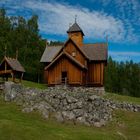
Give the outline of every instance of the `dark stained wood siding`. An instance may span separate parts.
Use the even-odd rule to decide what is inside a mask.
[[[73,51],[75,54],[74,58],[82,64],[85,65],[87,60],[85,58],[75,45],[71,42],[70,42],[65,46],[64,50],[72,56]]]
[[[88,69],[89,67],[88,72],[88,79],[87,83],[90,85],[97,85],[102,86],[104,81],[104,63],[102,62],[94,62],[93,64],[93,62],[89,64]]]
[[[57,61],[45,72],[46,74],[44,75],[48,77],[44,77],[47,79],[49,85],[60,84],[61,84],[61,76],[62,72],[67,72],[68,76],[68,84],[70,84],[75,85],[73,84],[81,85],[82,83],[82,70],[74,64],[69,60],[63,56],[62,58],[61,58]]]

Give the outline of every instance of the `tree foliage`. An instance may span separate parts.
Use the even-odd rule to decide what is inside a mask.
[[[140,97],[140,62],[139,64],[135,63],[132,62],[134,61],[126,62],[117,62],[113,61],[111,57],[108,60],[108,65],[105,72],[105,87],[106,91],[118,93],[131,96]]]
[[[41,39],[41,36],[39,35],[38,22],[38,16],[34,15],[28,20],[22,17],[11,16],[11,17],[6,16],[6,13],[4,9],[0,9],[0,60],[2,60],[4,55],[5,55],[5,48],[7,48],[6,55],[10,57],[15,57],[16,55],[16,50],[18,50],[18,58],[19,60],[25,68],[26,72],[24,77],[29,80],[37,81],[38,78],[42,73],[41,69],[42,67],[39,61],[44,50],[45,45],[45,41]]]

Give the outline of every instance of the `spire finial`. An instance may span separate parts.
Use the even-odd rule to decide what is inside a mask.
[[[77,23],[77,15],[75,15],[75,23]]]

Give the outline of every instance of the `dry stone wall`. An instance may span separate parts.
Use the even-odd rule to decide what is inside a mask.
[[[12,101],[16,102],[17,105],[21,105],[23,107],[22,111],[28,113],[33,111],[36,110],[40,112],[44,118],[48,119],[49,117],[53,117],[58,121],[60,122],[71,121],[74,123],[81,123],[89,126],[93,126],[100,127],[104,125],[109,121],[112,119],[112,111],[116,109],[121,109],[136,112],[140,112],[140,105],[135,105],[128,103],[121,103],[102,98],[102,96],[98,96],[104,94],[104,89],[102,88],[101,90],[93,88],[83,88],[79,87],[75,88],[57,87],[52,87],[45,89],[47,90],[42,90],[31,88],[26,88],[21,85],[12,83],[10,82],[6,82],[8,83],[5,83],[4,93],[5,101]]]

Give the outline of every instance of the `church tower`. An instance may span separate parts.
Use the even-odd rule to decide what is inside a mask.
[[[71,25],[67,32],[68,33],[68,37],[72,39],[77,45],[81,47],[83,44],[83,38],[84,34],[82,30],[79,25],[78,25],[76,21],[75,22],[72,26]]]

